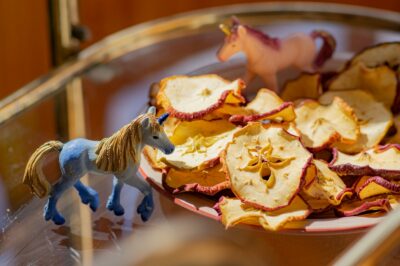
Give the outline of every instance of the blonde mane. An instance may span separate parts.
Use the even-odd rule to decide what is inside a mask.
[[[126,169],[130,157],[134,163],[137,163],[137,154],[141,152],[136,149],[141,140],[141,135],[142,121],[148,117],[150,120],[150,126],[153,131],[160,131],[160,126],[153,114],[146,113],[139,116],[129,124],[124,126],[110,137],[102,139],[97,145],[95,153],[97,154],[96,163],[97,168],[103,171],[110,172],[120,172]]]

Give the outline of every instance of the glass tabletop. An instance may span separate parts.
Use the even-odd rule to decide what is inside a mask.
[[[368,46],[385,41],[398,41],[400,37],[400,15],[394,13],[369,9],[327,4],[252,4],[210,9],[176,16],[135,26],[112,35],[83,51],[75,58],[43,77],[22,88],[14,94],[0,102],[0,224],[2,231],[0,238],[0,264],[16,265],[32,263],[36,265],[47,264],[68,265],[92,261],[100,253],[112,256],[120,253],[120,243],[135,236],[139,232],[173,221],[175,216],[184,215],[184,219],[194,218],[202,222],[206,219],[183,209],[164,197],[156,194],[156,209],[150,222],[143,223],[135,211],[142,196],[136,189],[126,186],[122,193],[122,204],[126,210],[124,217],[114,217],[104,206],[111,191],[112,177],[89,175],[89,184],[97,190],[100,196],[101,206],[96,213],[90,213],[86,205],[81,204],[75,191],[69,189],[59,202],[59,208],[65,215],[68,221],[65,226],[56,226],[43,220],[42,211],[45,200],[34,198],[22,181],[25,166],[32,152],[44,142],[55,139],[66,141],[64,131],[76,129],[75,120],[64,121],[66,112],[70,117],[83,117],[84,131],[76,131],[74,135],[96,140],[110,135],[146,109],[150,85],[167,76],[192,73],[202,73],[212,70],[228,78],[242,75],[244,71],[241,56],[231,62],[219,63],[215,55],[224,38],[218,27],[219,23],[228,21],[231,15],[237,15],[243,23],[253,25],[272,36],[282,37],[297,32],[310,32],[314,29],[323,29],[333,33],[338,43],[336,59],[346,58]],[[293,264],[297,262],[296,256],[289,258],[283,255],[285,250],[302,256],[302,260],[310,265],[329,262],[363,233],[359,231],[349,232],[338,235],[291,235],[262,232],[250,229],[225,231],[218,222],[206,223],[213,230],[238,237],[238,243],[250,236],[257,238],[257,245],[266,245],[273,260],[280,263]],[[67,90],[73,91],[77,88],[82,91],[83,105],[72,102],[67,107],[60,105],[58,98]],[[55,157],[47,159],[44,170],[49,179],[54,181],[60,175]],[[312,249],[317,249],[320,254],[314,255]]]

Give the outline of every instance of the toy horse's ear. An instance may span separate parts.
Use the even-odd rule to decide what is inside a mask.
[[[232,16],[232,18],[231,16],[232,26],[236,26],[240,25],[240,21],[239,20],[236,16]]]
[[[240,25],[239,24],[237,31],[239,36],[243,36],[246,35],[247,31],[247,30],[244,26]]]
[[[156,113],[156,108],[154,106],[150,106],[148,109],[147,113],[155,115]]]
[[[141,123],[142,127],[144,128],[148,128],[150,125],[150,121],[149,117],[146,117],[146,119],[145,117]]]

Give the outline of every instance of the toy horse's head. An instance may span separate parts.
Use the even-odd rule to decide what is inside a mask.
[[[169,115],[168,113],[162,114],[157,120],[155,117],[156,111],[155,107],[151,106],[148,110],[147,114],[151,115],[143,119],[141,123],[142,127],[142,142],[147,145],[151,146],[160,150],[166,154],[171,154],[175,148],[166,135],[162,126],[162,125],[168,117]]]
[[[236,17],[232,17],[232,23],[231,27],[221,23],[219,27],[225,35],[224,43],[223,44],[218,51],[217,54],[218,59],[223,62],[227,60],[232,56],[243,49],[242,44],[243,37],[247,34],[247,30],[245,27],[241,25],[239,21]]]

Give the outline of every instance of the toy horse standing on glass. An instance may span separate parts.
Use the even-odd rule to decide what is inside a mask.
[[[106,206],[109,210],[113,211],[116,216],[124,215],[124,209],[120,203],[120,194],[124,183],[137,188],[145,195],[137,210],[143,221],[147,221],[152,213],[153,207],[152,189],[146,181],[137,176],[137,172],[143,147],[149,145],[160,150],[168,155],[174,151],[174,145],[170,142],[163,129],[162,124],[167,119],[168,114],[161,115],[157,120],[155,116],[156,111],[155,107],[150,107],[147,113],[140,115],[129,124],[122,128],[110,137],[99,141],[93,141],[85,139],[74,139],[64,144],[58,141],[49,141],[38,148],[29,159],[22,182],[29,185],[33,193],[40,198],[50,195],[44,209],[44,220],[50,220],[59,225],[64,223],[65,219],[58,211],[56,207],[57,201],[65,190],[72,186],[76,188],[83,203],[88,204],[93,211],[97,210],[99,203],[98,193],[93,189],[84,185],[78,180],[87,173],[114,174],[113,189]],[[42,163],[46,156],[52,151],[59,152],[59,163],[61,174],[59,181],[53,187],[46,179],[42,170]]]
[[[233,16],[231,28],[221,23],[220,28],[226,35],[224,43],[217,53],[217,56],[220,61],[225,61],[238,52],[243,51],[247,58],[247,70],[244,79],[248,83],[258,74],[263,80],[268,88],[278,91],[278,84],[276,74],[280,70],[290,66],[294,66],[304,71],[312,72],[321,67],[332,55],[336,47],[336,42],[332,35],[324,31],[314,31],[310,34],[297,33],[284,39],[272,38],[264,33],[246,25],[241,25],[237,18]],[[315,42],[316,38],[322,38],[323,45],[318,53]]]

